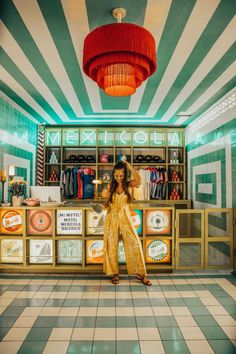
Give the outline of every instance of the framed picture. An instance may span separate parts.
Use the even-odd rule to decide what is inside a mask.
[[[86,213],[86,234],[89,235],[103,235],[104,231],[104,225],[105,219],[107,212],[107,210],[103,210],[101,213],[97,213],[97,212],[91,210],[87,210]]]
[[[34,240],[30,239],[30,250],[29,263],[33,264],[52,263],[53,263],[53,257],[52,240],[49,239],[45,240]]]
[[[171,253],[170,246],[170,240],[151,239],[147,239],[149,240],[146,240],[145,249],[145,253],[146,263],[170,263],[171,258],[170,257]]]
[[[103,262],[103,240],[86,240],[86,263],[89,264],[102,264]]]
[[[134,209],[132,210],[131,211],[131,216],[133,224],[135,227],[138,234],[138,235],[142,235],[143,231],[143,212],[142,210]]]
[[[145,217],[145,223],[146,235],[170,235],[171,233],[171,210],[146,210]]]
[[[57,263],[74,264],[82,264],[82,240],[59,240],[57,243]]]
[[[82,210],[69,210],[63,209],[61,210],[57,210],[57,234],[60,235],[82,235]]]
[[[19,239],[2,239],[1,242],[1,263],[23,263],[23,240]]]
[[[52,217],[52,210],[28,210],[27,219],[27,234],[30,235],[52,235],[53,230]]]
[[[18,209],[10,209],[12,210],[6,209],[2,209],[0,212],[1,219],[0,228],[0,233],[3,234],[14,234],[18,235],[23,234],[23,211]]]

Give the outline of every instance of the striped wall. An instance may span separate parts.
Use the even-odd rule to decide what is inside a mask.
[[[200,116],[190,125],[186,128],[186,140],[188,171],[188,198],[193,200],[193,204],[194,208],[236,207],[236,104],[236,89],[234,88],[214,105]]]
[[[8,165],[12,164],[16,166],[16,175],[24,178],[28,183],[28,190],[30,185],[35,184],[35,160],[36,154],[37,132],[37,124],[28,116],[14,106],[7,100],[3,97],[0,97],[0,169],[4,169],[8,171]],[[7,182],[5,185],[5,201],[7,194]],[[0,191],[0,200],[2,200],[1,189]]]

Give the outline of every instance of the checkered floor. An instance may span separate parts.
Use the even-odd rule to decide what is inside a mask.
[[[16,353],[27,354],[62,354],[66,353],[87,354],[162,354],[209,353],[225,354],[236,353],[236,278],[226,271],[196,273],[190,272],[181,272],[170,274],[158,274],[150,276],[153,283],[153,287],[145,287],[132,277],[122,276],[119,286],[112,285],[109,279],[102,276],[80,275],[40,275],[34,274],[28,275],[0,274],[0,353],[12,354]]]

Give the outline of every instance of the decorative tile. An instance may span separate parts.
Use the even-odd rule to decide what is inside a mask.
[[[186,340],[186,343],[191,353],[192,354],[203,354],[201,353],[208,354],[214,354],[214,352],[209,344],[207,340]]]

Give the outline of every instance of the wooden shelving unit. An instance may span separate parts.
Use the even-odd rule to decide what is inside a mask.
[[[10,215],[21,215],[22,221],[20,228],[8,228],[8,232],[1,226],[0,233],[0,271],[37,272],[97,272],[102,273],[102,263],[100,258],[100,264],[88,264],[86,250],[86,242],[90,240],[103,241],[103,228],[98,233],[90,234],[88,223],[89,214],[93,211],[87,206],[81,206],[79,207],[42,208],[38,207],[0,208],[1,219],[7,213]],[[174,266],[175,222],[175,210],[172,206],[167,208],[159,207],[153,208],[131,203],[130,207],[134,212],[138,210],[141,217],[141,228],[139,232],[140,239],[143,247],[144,256],[146,261],[147,270],[172,270]],[[64,212],[66,216],[71,212],[79,212],[82,217],[81,229],[77,234],[69,233],[62,235],[58,226],[58,213]],[[72,249],[66,251],[67,262],[63,263],[58,261],[62,256],[59,252],[59,242],[62,240],[68,242],[72,240],[79,240],[81,243],[81,262],[74,263],[68,262],[68,258],[72,256]],[[51,220],[51,230],[49,234],[45,234],[41,232],[32,233],[32,219],[33,215],[39,215],[44,212],[49,213]],[[40,263],[41,257],[33,253],[31,246],[32,241],[38,243],[42,242],[46,243],[49,241],[52,246],[51,253],[51,258],[47,255],[50,253],[48,249],[41,256],[48,257],[49,261],[45,263]],[[156,228],[155,223],[160,221],[153,221],[150,226],[146,220],[152,218],[168,218],[168,223],[169,227],[166,233],[163,223],[163,228]],[[168,247],[168,252],[169,260],[164,263],[157,261],[158,257],[162,257],[163,248]],[[5,240],[13,240],[12,249],[6,249]],[[14,241],[20,241],[21,247],[21,251],[14,248]],[[126,270],[125,264],[120,264],[119,268],[121,272]],[[152,250],[147,253],[147,242],[149,242],[149,247]],[[15,262],[21,253],[23,258]]]
[[[94,128],[96,131],[96,144],[92,145],[65,145],[65,138],[60,139],[61,145],[45,145],[44,164],[44,185],[59,185],[60,174],[62,170],[69,168],[81,166],[82,167],[90,167],[95,170],[96,178],[103,179],[103,185],[99,186],[99,193],[107,182],[105,178],[107,174],[111,175],[113,167],[121,155],[125,154],[129,162],[137,169],[149,167],[165,168],[168,174],[168,182],[166,190],[165,200],[169,200],[173,189],[179,194],[181,201],[186,199],[186,155],[184,139],[184,130],[176,128],[175,130],[166,128],[161,129],[163,140],[161,145],[145,144],[136,143],[133,138],[138,131],[133,128],[129,128],[131,138],[129,145],[122,146],[120,142],[114,138],[114,141],[110,141],[106,146],[99,136],[101,132],[101,128]],[[171,134],[179,134],[180,138],[180,145],[173,145],[170,138]],[[120,128],[115,129],[107,128],[106,131],[111,132],[115,136],[120,132]],[[154,129],[152,128],[146,128],[145,131],[151,139]],[[54,170],[57,176],[57,181],[50,181],[49,178]],[[57,163],[50,163],[51,154],[54,153],[57,159]],[[101,155],[108,155],[108,163],[101,162]],[[136,159],[143,155],[143,161],[138,163]],[[61,135],[64,137],[65,128],[61,128]],[[88,155],[95,162],[87,162]],[[173,181],[173,173],[179,180]],[[150,161],[144,161],[148,155]],[[46,128],[46,134],[51,128]],[[163,162],[158,162],[158,158]],[[153,159],[156,159],[155,163]]]

